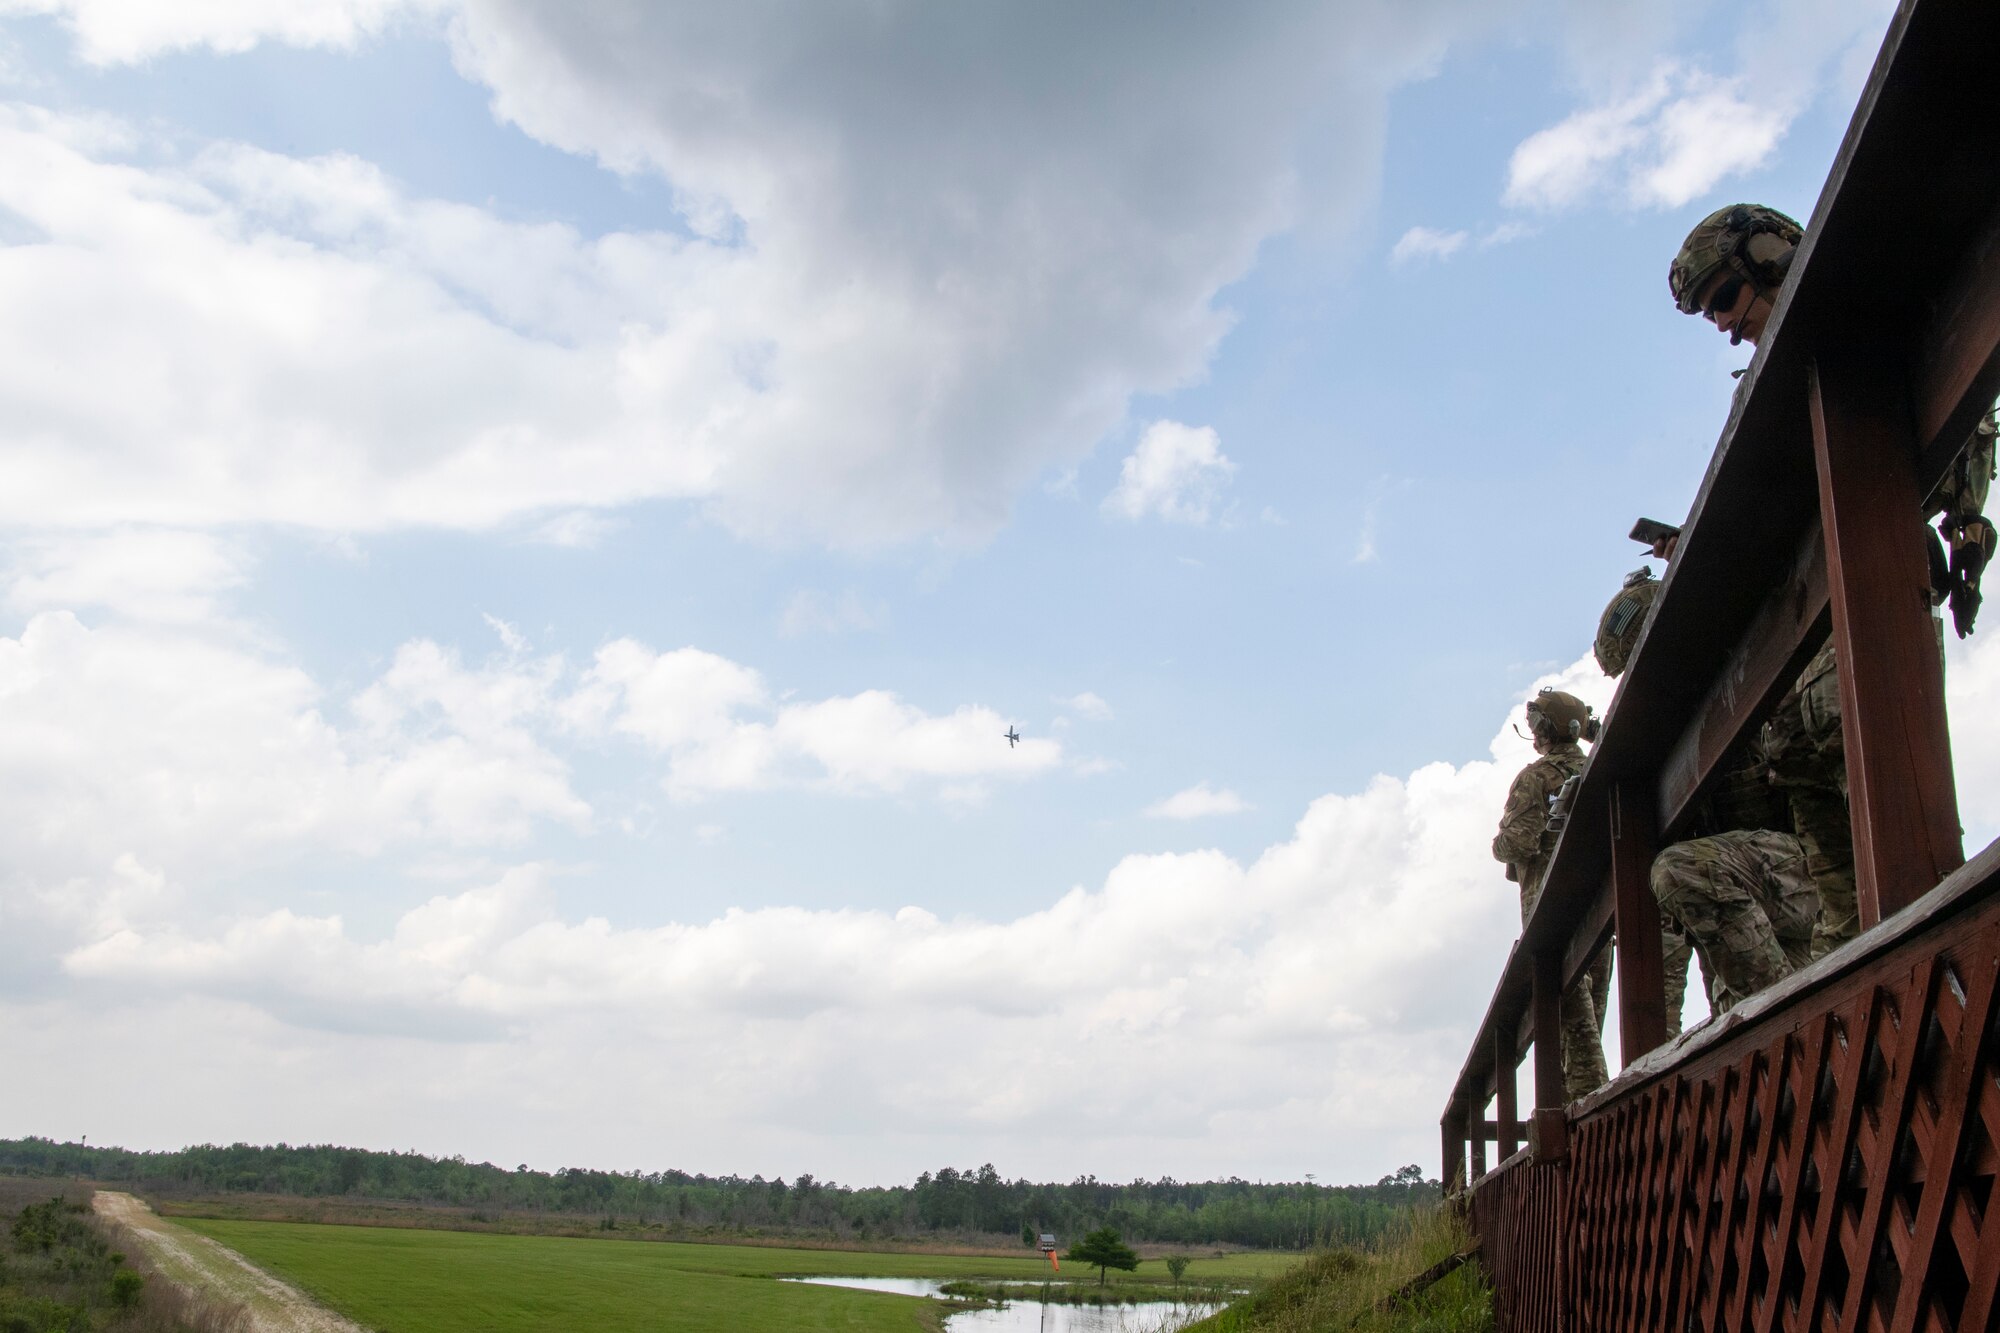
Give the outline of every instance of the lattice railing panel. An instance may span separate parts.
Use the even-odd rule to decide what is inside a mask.
[[[1482,1260],[1493,1275],[1500,1304],[1496,1314],[1501,1328],[1558,1330],[1564,1328],[1566,1241],[1573,1206],[1567,1168],[1561,1165],[1539,1165],[1519,1160],[1509,1169],[1487,1177],[1473,1197],[1474,1227],[1482,1239]]]
[[[1675,1070],[1585,1113],[1573,1124],[1567,1160],[1554,1165],[1519,1162],[1491,1176],[1474,1192],[1475,1218],[1503,1297],[1502,1328],[1790,1333],[1812,1330],[1986,1330],[2000,1327],[2000,1220],[1989,1221],[2000,1154],[2000,903],[1994,903],[1790,1003]]]

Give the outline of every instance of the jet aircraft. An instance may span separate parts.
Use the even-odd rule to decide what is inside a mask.
[[[1010,748],[1014,748],[1016,744],[1021,738],[1016,729],[1011,724],[1008,732],[1004,734],[1004,738],[1008,740]]]

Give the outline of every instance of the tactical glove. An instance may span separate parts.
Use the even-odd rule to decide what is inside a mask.
[[[1983,571],[1993,554],[1995,532],[1992,524],[1983,519],[1973,519],[1964,524],[1955,537],[1951,559],[1950,602],[1955,630],[1961,639],[1971,634],[1983,597],[1980,587]]]

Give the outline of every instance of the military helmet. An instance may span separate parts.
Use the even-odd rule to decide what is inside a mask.
[[[1559,740],[1594,740],[1597,733],[1597,723],[1589,706],[1570,693],[1544,687],[1526,706],[1528,719],[1532,730]]]
[[[1736,204],[1715,211],[1691,230],[1670,267],[1670,290],[1680,311],[1687,314],[1701,313],[1698,295],[1715,274],[1728,267],[1761,288],[1774,289],[1782,283],[1783,269],[1753,259],[1748,252],[1749,240],[1759,234],[1775,234],[1791,247],[1799,244],[1804,230],[1789,216],[1762,205]]]
[[[1635,647],[1659,588],[1659,582],[1652,577],[1650,567],[1642,567],[1626,577],[1623,585],[1602,613],[1593,645],[1593,656],[1606,675],[1615,678],[1622,674]]]

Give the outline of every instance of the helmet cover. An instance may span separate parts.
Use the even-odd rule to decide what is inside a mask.
[[[1592,711],[1586,703],[1566,692],[1545,688],[1527,703],[1527,715],[1532,729],[1560,740],[1573,741],[1586,738],[1591,731]]]
[[[1803,237],[1803,230],[1795,220],[1776,210],[1761,205],[1737,204],[1719,209],[1698,223],[1688,234],[1670,267],[1670,290],[1679,309],[1686,314],[1702,313],[1698,295],[1715,275],[1728,267],[1761,288],[1775,288],[1782,280],[1782,275],[1752,261],[1746,249],[1752,236],[1769,233],[1779,236],[1787,245],[1796,246]]]
[[[1606,675],[1615,678],[1622,674],[1647,620],[1659,588],[1659,582],[1651,576],[1650,567],[1643,567],[1626,578],[1624,585],[1608,604],[1601,616],[1593,646],[1593,656]]]

